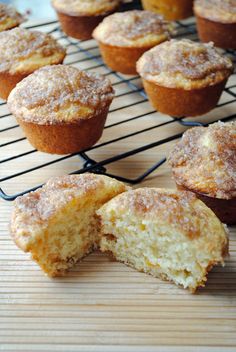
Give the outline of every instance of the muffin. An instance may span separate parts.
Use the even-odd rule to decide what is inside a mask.
[[[10,227],[13,238],[18,247],[25,252],[30,252],[33,260],[36,261],[43,271],[52,277],[62,275],[78,261],[98,246],[99,238],[99,222],[96,216],[95,211],[106,202],[120,193],[126,191],[126,187],[123,183],[105,176],[90,174],[76,175],[59,177],[49,180],[42,188],[38,190],[17,198],[13,212]]]
[[[79,70],[74,67],[62,65],[54,65],[41,68],[20,82],[11,93],[8,100],[8,106],[10,111],[16,118],[18,122],[24,131],[26,136],[31,144],[40,151],[49,153],[62,154],[75,153],[88,148],[95,144],[102,134],[109,107],[114,95],[113,89],[109,80],[100,75]]]
[[[162,14],[167,20],[177,20],[184,19],[190,17],[193,13],[193,0],[141,0],[143,6],[145,10],[148,10]]]
[[[197,20],[197,26],[198,32],[200,39],[204,42],[213,41],[217,47],[226,48],[231,48],[236,49],[236,0],[196,0],[194,4],[194,10]]]
[[[122,13],[116,13],[105,18],[93,32],[93,36],[98,42],[101,54],[105,63],[113,70],[126,74],[136,74],[136,62],[144,52],[156,45],[170,38],[171,28],[170,24],[164,20],[162,16],[146,11],[133,10]]]
[[[150,188],[142,188],[129,191],[117,196],[100,208],[97,213],[100,218],[102,235],[100,244],[101,250],[111,252],[116,259],[138,270],[175,283],[189,289],[193,292],[200,286],[205,286],[207,273],[217,263],[223,263],[223,259],[228,251],[228,243],[226,229],[211,210],[195,196],[189,192],[178,192],[173,190]]]
[[[36,31],[31,31],[21,28],[17,28],[0,33],[0,96],[1,98],[6,99],[11,91],[16,85],[19,82],[24,78],[39,68],[46,65],[53,64],[58,64],[62,63],[66,54],[65,50],[50,35]]]
[[[174,178],[178,187],[188,190],[196,194],[197,197],[203,201],[212,209],[222,222],[229,224],[236,224],[236,121],[226,123],[219,122],[213,124],[208,127],[197,127],[189,129],[184,133],[182,138],[174,147],[169,157],[169,162],[172,168]]]
[[[163,113],[177,117],[202,115],[215,107],[222,93],[228,78],[233,71],[233,65],[230,59],[219,54],[214,47],[212,43],[205,44],[192,42],[186,39],[178,41],[174,40],[168,41],[157,46],[145,53],[139,60],[137,64],[137,70],[142,78],[144,87],[152,105],[158,110]]]
[[[63,30],[67,35],[77,39],[86,40],[92,38],[92,33],[94,29],[104,18],[106,16],[118,10],[120,4],[120,0],[51,0],[52,5],[56,11]]]
[[[23,22],[24,22],[24,18],[21,14],[16,11],[14,7],[1,3],[0,4],[0,32],[11,29],[18,26]]]

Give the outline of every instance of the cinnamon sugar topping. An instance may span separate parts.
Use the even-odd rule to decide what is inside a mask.
[[[225,79],[230,75],[233,69],[232,63],[230,59],[219,54],[212,43],[205,44],[201,43],[196,43],[186,39],[178,41],[176,40],[170,40],[159,45],[145,53],[138,62],[137,67],[138,71],[143,78],[162,84],[168,87],[174,87],[177,85],[188,85],[188,81],[192,82],[193,85],[195,80],[197,84],[200,82],[202,86],[216,83]]]
[[[96,28],[93,34],[96,39],[104,43],[113,45],[128,46],[131,42],[144,37],[148,35],[164,35],[166,39],[170,38],[171,29],[169,23],[165,21],[161,15],[156,14],[149,11],[144,11],[134,10],[121,13],[116,13],[105,18],[101,24]]]
[[[18,118],[31,122],[35,122],[39,124],[54,124],[62,122],[71,122],[80,118],[90,118],[99,113],[110,104],[114,94],[109,80],[100,75],[79,70],[72,66],[60,65],[54,65],[41,68],[17,84],[16,88],[11,93],[8,100],[8,105],[11,112]]]
[[[202,193],[208,196],[225,199],[236,198],[236,121],[228,123],[217,122],[207,127],[195,127],[185,132],[181,140],[177,143],[169,157],[169,162],[172,167],[175,179],[178,184],[196,192]]]
[[[105,183],[102,176],[90,174],[81,175],[68,175],[61,177],[57,177],[48,181],[43,187],[36,191],[21,197],[18,197],[15,202],[17,208],[23,213],[27,214],[30,223],[42,223],[52,216],[51,215],[57,211],[57,209],[61,208],[78,195],[88,195],[93,193],[96,189],[105,185]]]
[[[25,229],[27,225],[42,226],[47,226],[47,220],[61,208],[77,197],[91,202],[96,193],[101,192],[105,193],[108,190],[114,189],[119,187],[121,191],[125,191],[126,187],[124,184],[118,181],[102,175],[97,175],[89,173],[78,175],[67,175],[58,177],[51,179],[41,188],[33,192],[31,192],[23,196],[17,198],[15,202],[15,209],[21,220],[20,225]]]
[[[0,27],[6,20],[10,19],[14,22],[14,26],[21,24],[24,20],[23,16],[16,11],[14,7],[8,5],[2,4],[0,4]],[[7,29],[6,27],[5,29]]]
[[[195,195],[189,192],[178,192],[174,190],[151,188],[139,188],[141,189],[132,190],[120,195],[112,201],[120,208],[120,212],[127,211],[141,217],[145,221],[150,220],[154,221],[158,218],[159,226],[161,226],[161,221],[171,224],[175,229],[179,228],[184,234],[190,238],[195,238],[201,236],[200,222],[199,218],[207,224],[209,214],[208,213],[208,208],[204,213],[204,207],[200,206],[198,208],[196,200],[197,200]]]
[[[65,49],[59,45],[53,37],[47,34],[41,32],[35,31],[29,31],[25,29],[21,28],[16,28],[14,29],[0,33],[0,72],[9,71],[14,71],[15,65],[24,60],[29,58],[33,55],[38,55],[42,57],[48,57],[52,55],[56,52],[65,55]]]
[[[63,12],[67,14],[73,16],[80,15],[99,15],[104,14],[113,10],[119,6],[120,0],[51,0],[52,4],[55,9],[61,12]]]
[[[202,17],[206,18],[210,20],[219,22],[224,23],[236,23],[236,0],[196,0],[194,4],[194,9],[196,14]]]

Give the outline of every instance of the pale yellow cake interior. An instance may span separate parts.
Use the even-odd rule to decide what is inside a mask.
[[[70,268],[80,259],[97,247],[98,239],[98,221],[94,215],[96,209],[96,203],[88,204],[88,202],[78,199],[74,199],[56,214],[50,221],[48,227],[38,232],[33,241],[29,246],[29,250],[31,251],[32,257],[49,276],[56,276],[64,273],[64,271]],[[101,197],[100,202],[97,200],[98,204],[97,206],[103,204]]]
[[[163,191],[156,191],[153,189],[140,190],[130,191],[118,196],[106,204],[97,213],[101,217],[102,229],[101,250],[111,252],[116,259],[129,265],[140,271],[148,273],[156,277],[169,280],[190,290],[195,291],[198,286],[204,286],[206,279],[206,275],[213,265],[219,262],[223,264],[223,256],[227,247],[227,237],[224,227],[210,209],[205,206],[201,201],[194,198],[189,201],[189,206],[174,215],[174,208],[172,208],[171,193],[165,204],[165,210],[159,209],[155,204],[152,208],[152,201],[158,202],[158,192],[163,195]],[[178,225],[178,218],[183,210],[182,219],[186,224],[186,228],[184,223]],[[139,192],[138,199],[129,201],[135,193]],[[146,210],[140,209],[140,205],[147,204]],[[147,199],[146,197],[153,197],[153,200]]]

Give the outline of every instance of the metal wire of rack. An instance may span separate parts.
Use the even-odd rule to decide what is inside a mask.
[[[149,105],[147,97],[142,87],[138,76],[125,76],[111,70],[103,63],[96,44],[94,40],[84,41],[78,41],[68,37],[61,31],[58,22],[54,21],[52,22],[42,23],[26,28],[44,30],[52,34],[65,46],[69,49],[66,64],[83,66],[85,70],[99,70],[111,79],[114,87],[117,91],[115,101],[119,101],[116,107],[112,108],[109,113],[110,117],[118,112],[127,115],[121,120],[109,119],[105,127],[104,135],[109,130],[109,137],[95,145],[91,148],[78,153],[62,156],[55,156],[51,159],[36,163],[34,166],[16,170],[8,173],[10,163],[18,161],[19,165],[22,158],[33,156],[35,161],[39,152],[27,144],[26,149],[22,152],[18,153],[18,145],[26,140],[25,136],[12,133],[20,128],[14,121],[6,110],[6,102],[0,102],[0,120],[5,121],[5,127],[0,129],[0,135],[4,135],[3,141],[0,145],[0,152],[3,158],[0,162],[2,170],[0,178],[1,187],[0,190],[0,197],[5,200],[12,201],[17,197],[42,186],[42,184],[27,188],[22,191],[11,194],[3,190],[5,182],[11,180],[17,183],[17,179],[22,176],[30,174],[37,170],[43,170],[48,166],[60,164],[78,155],[83,164],[71,173],[75,174],[87,172],[92,172],[99,173],[114,177],[122,181],[133,184],[139,183],[161,166],[166,161],[166,157],[160,158],[157,162],[146,169],[142,174],[132,178],[125,177],[121,175],[111,173],[106,169],[109,165],[141,153],[145,153],[151,149],[165,144],[180,138],[184,130],[174,134],[165,136],[141,145],[129,150],[123,150],[122,146],[130,138],[136,136],[141,138],[142,134],[152,130],[157,130],[165,126],[174,124],[178,124],[186,129],[193,126],[206,125],[219,120],[224,121],[228,121],[236,117],[236,114],[225,114],[227,110],[222,108],[236,103],[236,85],[229,82],[224,92],[224,98],[222,98],[216,108],[217,110],[216,117],[206,122],[201,119],[190,120],[185,117],[181,118],[169,117],[163,121],[159,120],[155,123],[143,129],[139,129],[135,130],[130,133],[126,133],[126,125],[131,122],[136,124],[139,121],[155,114],[155,110]],[[176,38],[186,37],[193,40],[197,40],[196,29],[194,19],[176,22]],[[103,148],[110,150],[108,146],[117,142],[122,142],[121,148],[117,154],[98,161],[93,159],[87,154],[92,151]],[[127,10],[133,8],[139,8],[138,0],[133,2],[125,4],[122,10]],[[140,104],[147,104],[146,112],[138,115],[136,112]],[[226,50],[225,53],[231,57],[235,63],[236,60],[236,52],[232,50]],[[126,104],[122,104],[123,99],[131,96],[136,98]],[[122,134],[118,136],[115,131],[121,126]],[[123,91],[119,94],[119,87],[123,86]],[[11,136],[5,136],[11,131]],[[110,124],[110,120],[115,121]]]

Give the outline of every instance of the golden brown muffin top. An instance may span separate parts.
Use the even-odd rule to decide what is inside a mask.
[[[222,23],[236,23],[236,0],[195,0],[194,7],[195,14],[200,16],[201,17],[214,21]]]
[[[114,92],[109,80],[100,75],[83,71],[71,66],[61,65],[46,66],[36,71],[21,81],[11,92],[8,99],[8,105],[9,109],[13,115],[25,121],[40,124],[46,124],[75,123],[81,119],[87,119],[96,116],[109,106],[114,96]]]
[[[93,33],[94,38],[99,41],[106,44],[122,46],[146,46],[150,47],[157,44],[159,42],[166,40],[170,38],[171,28],[169,23],[164,20],[162,16],[148,11],[133,10],[121,13],[116,13],[105,18],[98,26]]]
[[[185,39],[179,41],[173,39],[158,45],[145,53],[144,53],[137,63],[137,71],[143,78],[154,83],[162,85],[171,88],[182,88],[187,89],[201,88],[218,83],[228,78],[233,70],[233,65],[230,59],[221,55],[216,49],[212,43],[198,43]]]
[[[160,225],[167,224],[172,227],[174,231],[178,230],[189,239],[194,239],[202,236],[202,227],[208,227],[209,221],[212,220],[212,223],[215,223],[215,227],[223,237],[227,245],[227,241],[225,237],[225,230],[213,212],[201,201],[192,193],[184,191],[180,192],[175,190],[154,188],[142,188],[122,193],[114,198],[97,211],[98,215],[104,213],[108,214],[111,212],[114,218],[118,218],[125,214],[131,218],[131,222],[136,217],[143,218],[143,225],[149,221],[151,221]]]
[[[34,222],[38,224],[46,221],[60,209],[74,198],[80,196],[92,197],[96,189],[102,188],[108,185],[115,185],[117,184],[122,185],[122,183],[106,176],[89,173],[78,175],[68,175],[56,177],[51,179],[41,188],[33,192],[31,192],[23,196],[19,197],[15,200],[15,207],[21,212],[26,215],[27,214],[25,221],[32,223]]]
[[[24,21],[24,17],[19,13],[18,13],[14,7],[4,4],[0,3],[0,29],[2,30],[6,30],[14,27],[20,24]]]
[[[13,73],[17,72],[20,66],[21,71],[24,71],[24,67],[21,67],[21,63],[31,59],[33,60],[36,58],[38,61],[41,58],[47,58],[54,55],[57,52],[63,59],[65,55],[65,49],[57,43],[57,41],[51,36],[45,33],[37,31],[30,31],[26,29],[20,28],[15,28],[8,31],[0,33],[0,72],[8,72]],[[38,65],[40,68],[40,61]]]
[[[107,194],[109,199],[111,198],[113,191],[117,193],[126,191],[128,189],[123,183],[109,177],[102,175],[97,175],[89,173],[78,175],[69,175],[52,178],[41,188],[33,192],[27,194],[16,199],[11,222],[11,232],[19,246],[24,250],[27,250],[28,241],[30,236],[37,236],[40,230],[47,227],[50,220],[56,213],[64,208],[67,204],[72,203],[74,199],[79,198],[81,202],[81,208],[87,202],[88,204],[94,202],[93,198],[100,194]]]
[[[99,15],[111,12],[117,8],[118,8],[119,4],[120,4],[120,0],[51,0],[52,5],[55,9],[56,10],[72,16],[81,16],[83,15],[88,16]]]
[[[188,130],[183,134],[182,138],[175,146],[169,157],[169,162],[172,167],[175,180],[180,185],[196,192],[201,193],[210,197],[214,197],[222,199],[230,199],[236,197],[236,121],[226,123],[219,122],[213,124],[208,127],[196,127]]]

